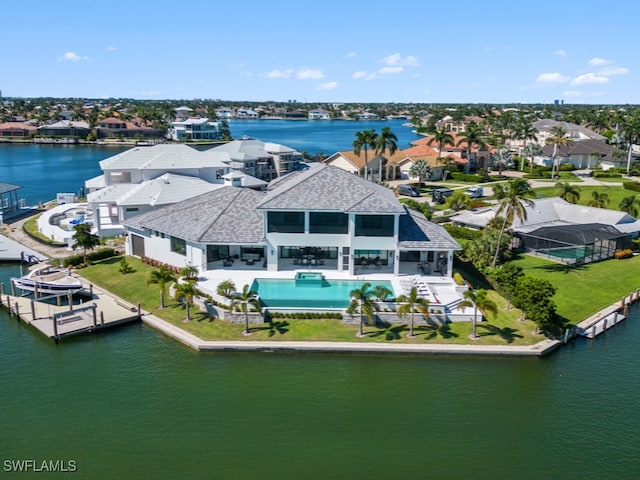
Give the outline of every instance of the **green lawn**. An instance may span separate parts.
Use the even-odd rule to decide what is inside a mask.
[[[621,185],[617,186],[577,186],[580,190],[580,198],[577,203],[583,205],[587,205],[592,198],[592,192],[596,191],[601,193],[603,192],[607,194],[610,200],[607,208],[614,210],[616,210],[622,198],[634,195],[638,196],[639,194],[633,191],[624,189]],[[533,189],[539,197],[552,197],[557,196],[557,189],[553,186],[537,188]]]
[[[310,320],[276,319],[270,324],[252,326],[253,335],[242,336],[243,325],[210,318],[205,314],[193,308],[191,322],[185,323],[185,312],[183,306],[170,297],[166,299],[166,309],[159,309],[159,288],[155,285],[147,285],[146,281],[152,269],[135,258],[127,257],[127,261],[135,271],[124,276],[119,271],[121,257],[114,257],[78,271],[83,277],[133,304],[140,303],[143,309],[205,340],[292,340],[415,343],[437,343],[468,344],[472,326],[470,322],[453,323],[442,326],[424,326],[416,327],[417,338],[409,339],[405,336],[409,330],[408,325],[393,325],[386,327],[365,327],[366,336],[360,339],[355,336],[358,325],[344,325],[341,320],[318,319]],[[539,342],[543,337],[534,333],[534,324],[519,321],[520,314],[518,310],[508,308],[506,301],[494,292],[490,292],[490,297],[500,306],[498,317],[478,324],[477,329],[480,339],[472,344],[489,345],[527,345]]]
[[[549,281],[556,287],[557,291],[553,299],[557,306],[557,313],[573,324],[581,321],[600,310],[619,301],[622,297],[630,294],[640,287],[638,272],[640,271],[640,256],[621,260],[609,260],[589,264],[579,267],[568,267],[563,264],[527,255],[522,255],[513,262],[522,267],[525,274]]]

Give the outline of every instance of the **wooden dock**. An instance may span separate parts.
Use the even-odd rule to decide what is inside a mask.
[[[53,338],[56,342],[65,337],[94,332],[124,324],[139,321],[141,316],[139,307],[127,304],[119,299],[86,283],[82,280],[85,287],[76,297],[82,299],[80,303],[66,301],[66,295],[59,297],[50,296],[37,299],[32,296],[21,296],[5,294],[5,285],[0,283],[0,306],[8,310],[11,316],[21,320],[49,338]]]
[[[579,335],[589,338],[594,338],[625,319],[628,315],[628,310],[630,306],[636,303],[640,300],[640,288],[630,295],[623,297],[620,302],[609,306],[603,309],[591,316],[576,325],[574,336]]]

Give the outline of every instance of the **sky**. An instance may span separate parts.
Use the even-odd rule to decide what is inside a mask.
[[[132,0],[120,3],[33,0],[3,3],[0,24],[4,46],[0,51],[0,89],[4,97],[58,97],[163,99],[217,99],[233,101],[295,101],[311,103],[371,102],[430,103],[549,103],[561,99],[566,104],[640,104],[640,34],[634,0],[611,1],[539,0],[535,2],[459,0],[455,2],[424,0],[322,0],[266,0],[180,2],[160,0]]]

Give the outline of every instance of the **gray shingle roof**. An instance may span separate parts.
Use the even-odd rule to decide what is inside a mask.
[[[342,169],[328,165],[313,164],[308,170],[293,172],[270,184],[266,198],[257,207],[261,209],[274,210],[313,210],[370,213],[404,213],[404,208],[397,199],[392,190],[359,177]]]
[[[419,212],[406,208],[407,214],[400,217],[398,241],[398,247],[405,249],[416,249],[461,250],[460,246],[443,227],[429,221]]]
[[[227,186],[182,202],[136,216],[123,222],[126,227],[155,230],[190,241],[204,243],[261,243],[264,239],[263,214],[255,208],[264,197],[264,193],[249,189]]]

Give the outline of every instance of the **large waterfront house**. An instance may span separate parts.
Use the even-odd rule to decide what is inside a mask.
[[[132,255],[150,258],[176,267],[195,266],[201,274],[213,270],[238,268],[247,264],[271,272],[304,268],[315,268],[326,271],[337,271],[351,275],[381,272],[397,275],[419,273],[448,278],[452,276],[453,252],[461,248],[442,227],[430,222],[420,213],[408,209],[397,200],[392,190],[332,166],[317,164],[272,181],[264,191],[227,186],[178,203],[125,219],[123,223],[127,228],[127,252]]]
[[[169,138],[176,141],[195,140],[216,140],[220,137],[218,125],[218,122],[209,121],[209,118],[194,118],[190,117],[181,119],[171,122],[169,132]]]
[[[392,155],[388,154],[384,155],[369,151],[367,153],[367,172],[371,179],[376,180],[392,180],[400,178],[409,178],[408,173],[414,162],[406,154],[404,150],[398,150]],[[364,175],[365,159],[365,153],[362,149],[358,155],[353,150],[337,152],[324,159],[322,163],[334,166],[356,175]]]
[[[98,139],[113,138],[120,138],[133,139],[137,138],[144,139],[160,139],[164,137],[167,132],[163,129],[153,128],[142,124],[125,121],[114,117],[110,117],[99,121],[96,131]]]
[[[200,151],[185,145],[174,145],[161,144],[150,147],[135,147],[101,161],[102,175],[85,181],[87,200],[91,208],[95,234],[102,236],[117,236],[124,232],[123,221],[127,218],[158,207],[174,203],[229,185],[258,189],[265,188],[266,182],[240,172],[234,172],[230,165],[231,161],[227,154],[211,150]]]
[[[60,120],[60,121],[50,124],[38,127],[38,132],[40,135],[54,137],[77,137],[86,138],[91,130],[90,126],[87,122],[81,121]]]
[[[33,137],[38,131],[37,127],[28,124],[23,122],[6,122],[4,123],[0,123],[0,137],[11,138],[15,138],[28,139]]]
[[[627,152],[621,150],[601,140],[591,139],[582,139],[584,140],[575,141],[567,145],[559,146],[557,150],[558,164],[571,164],[578,169],[590,169],[601,168],[605,170],[616,167],[622,167],[627,165]],[[541,165],[551,166],[554,160],[553,156],[554,150],[554,145],[546,145],[543,149],[543,154],[535,159],[534,162]]]

